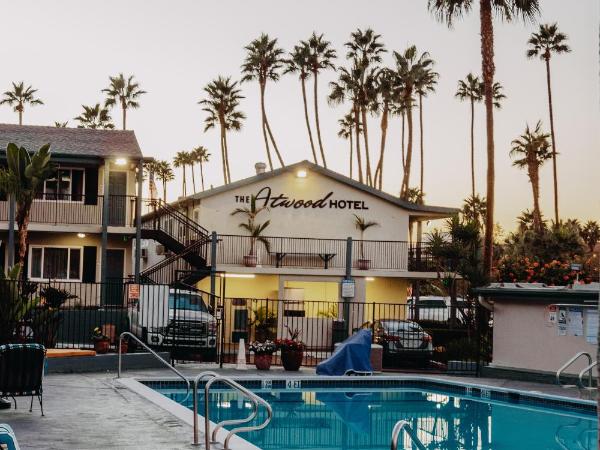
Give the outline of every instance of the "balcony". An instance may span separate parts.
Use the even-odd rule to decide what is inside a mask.
[[[104,195],[86,196],[82,194],[74,195],[45,195],[34,200],[30,212],[30,224],[57,225],[92,225],[101,226],[104,206]],[[108,225],[118,227],[135,227],[136,196],[112,195],[109,197],[108,214]],[[9,212],[9,201],[0,201],[0,222],[8,222]]]
[[[405,241],[390,241],[304,238],[294,237],[275,237],[271,236],[263,238],[269,243],[268,251],[264,243],[255,241],[250,236],[232,235],[218,235],[217,254],[217,265],[244,266],[253,245],[256,256],[256,265],[263,267],[285,268],[290,267],[309,269],[346,269],[348,248],[351,248],[351,264],[353,269],[362,269],[388,271],[403,271],[436,272],[436,265],[427,243],[411,244]]]

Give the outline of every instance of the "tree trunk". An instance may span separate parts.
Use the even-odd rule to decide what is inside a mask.
[[[406,114],[407,118],[408,137],[407,142],[407,147],[405,163],[405,167],[403,181],[401,189],[401,198],[406,199],[410,183],[410,176],[412,160],[413,134],[412,109],[412,105],[409,99],[407,105],[408,105]]]
[[[183,177],[183,182],[182,180],[183,186],[182,185],[183,190],[183,196],[186,196],[187,194],[187,188],[186,171],[186,164],[182,165]]]
[[[226,168],[227,176],[227,182],[231,184],[231,177],[229,161],[228,153],[227,132],[225,129],[223,133],[223,138],[225,153]]]
[[[21,268],[20,276],[22,280],[27,278],[27,274],[24,273],[24,267],[27,251],[28,241],[28,237],[29,215],[31,206],[31,202],[27,202],[23,204],[17,203],[16,208],[17,209],[15,217],[15,221],[17,222],[18,230],[18,255],[17,264],[19,264]]]
[[[165,179],[162,179],[163,189],[163,200],[166,204],[167,185],[167,183]]]
[[[402,116],[401,137],[401,143],[402,157],[402,161],[403,171],[405,168],[405,120],[405,116],[406,116],[405,112],[402,112]]]
[[[352,130],[350,130],[349,136],[350,148],[349,167],[349,177],[353,179],[353,143]]]
[[[363,138],[365,146],[366,164],[366,182],[368,186],[373,186],[373,182],[371,170],[370,160],[370,156],[368,142],[368,128],[367,121],[366,106],[361,105],[361,115],[363,126]]]
[[[126,130],[126,108],[123,104],[122,109],[122,116],[123,130]]]
[[[263,90],[261,99],[264,119],[264,123],[272,144],[276,155],[282,168],[285,166],[282,158],[271,130],[267,116],[265,111],[264,100],[264,91],[266,87],[266,83],[263,83]]]
[[[474,138],[474,99],[475,98],[471,97],[471,124],[470,128],[471,148],[471,174],[472,194],[472,198],[475,198],[476,193],[475,184],[475,161]]]
[[[305,79],[301,77],[301,84],[303,101],[305,120],[309,138],[311,148],[314,162],[316,164],[318,164],[318,161],[316,152],[313,139],[312,134],[309,118],[307,104],[306,90],[305,83]]]
[[[260,91],[261,113],[261,119],[263,136],[265,144],[266,153],[267,153],[268,162],[271,172],[274,169],[271,156],[266,128],[266,117],[264,101],[265,89],[264,83],[260,82]]]
[[[422,94],[419,94],[419,115],[420,137],[420,190],[422,194],[424,190],[424,144],[423,121],[423,103],[422,98],[423,98]]]
[[[203,164],[202,160],[200,160],[199,165],[200,168],[201,182],[202,191],[206,190],[205,189],[204,179],[203,172]]]
[[[22,121],[23,111],[21,110],[18,111],[19,125],[22,125]]]
[[[555,225],[559,224],[558,190],[557,161],[557,156],[555,136],[552,96],[551,85],[550,62],[550,57],[548,56],[545,60],[546,64],[547,80],[547,85],[549,108],[550,126],[551,134],[552,152],[553,174],[554,202],[554,207]]]
[[[356,144],[357,166],[359,182],[363,184],[364,180],[362,166],[362,161],[360,147],[360,127],[359,112],[359,108],[357,104],[353,104],[354,114],[355,131],[356,139]]]
[[[196,191],[195,181],[194,164],[190,164],[190,169],[192,177],[193,190],[194,194],[198,191]]]
[[[225,124],[221,123],[220,144],[221,148],[222,160],[222,168],[224,180],[224,184],[227,184],[228,182],[227,165],[226,160],[225,145],[224,138],[225,130],[224,125]]]
[[[486,197],[487,204],[483,256],[484,275],[490,277],[492,272],[493,258],[494,223],[495,189],[495,165],[494,142],[493,97],[493,83],[495,70],[494,61],[494,44],[492,10],[491,0],[480,0],[480,17],[481,39],[482,69],[484,88],[486,116],[487,150],[487,173],[486,182],[487,186]]]
[[[533,224],[535,232],[540,234],[542,226],[541,212],[539,202],[539,168],[537,165],[537,161],[529,161],[528,166],[529,176],[532,187],[533,201]]]
[[[318,72],[313,70],[314,86],[314,103],[315,119],[317,134],[318,141],[321,155],[324,167],[327,168],[327,165],[323,146],[321,137],[320,128],[319,114],[318,109]]]
[[[383,174],[384,160],[384,155],[387,135],[388,121],[388,114],[389,110],[387,102],[385,103],[383,108],[381,122],[381,136],[380,151],[380,155],[377,167],[375,174],[375,187],[378,187],[381,191],[382,187]]]

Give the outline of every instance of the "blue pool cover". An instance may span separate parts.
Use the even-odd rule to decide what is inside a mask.
[[[319,375],[327,375],[332,376],[349,374],[353,373],[364,374],[371,374],[373,371],[370,361],[371,343],[372,338],[371,331],[363,329],[359,331],[344,341],[330,357],[317,365],[316,372]]]

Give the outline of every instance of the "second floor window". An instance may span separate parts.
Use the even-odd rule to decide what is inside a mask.
[[[38,198],[46,200],[57,200],[78,202],[83,201],[84,183],[84,170],[72,168],[61,168],[57,170],[57,176],[51,179],[45,181],[43,193],[38,194]]]
[[[47,279],[81,281],[82,253],[81,248],[57,247],[32,247],[30,253],[30,279]]]

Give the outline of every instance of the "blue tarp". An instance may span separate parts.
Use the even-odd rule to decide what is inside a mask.
[[[363,329],[359,331],[341,343],[337,350],[327,359],[317,365],[316,372],[319,375],[327,375],[331,376],[340,375],[344,375],[350,373],[372,373],[373,370],[370,362],[371,342],[372,338],[371,331]]]

